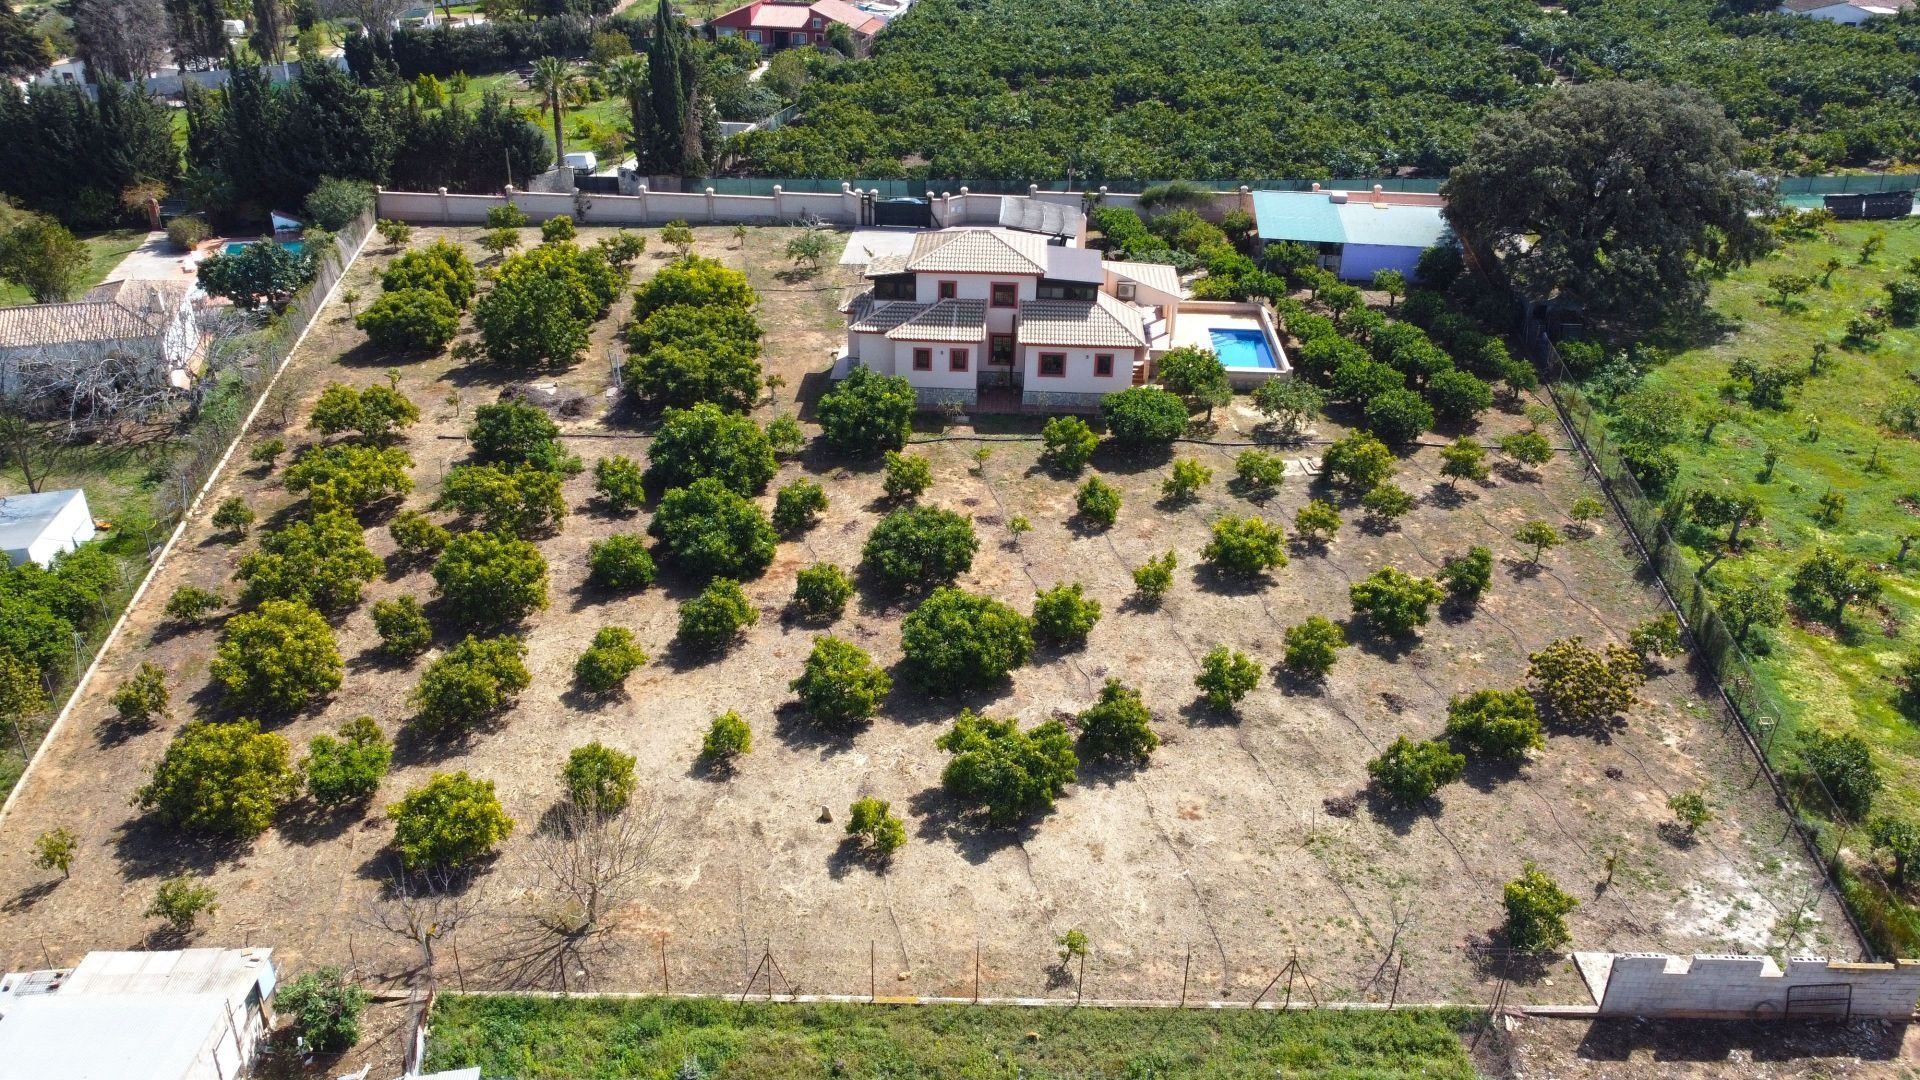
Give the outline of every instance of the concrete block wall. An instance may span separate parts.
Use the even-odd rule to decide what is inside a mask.
[[[510,187],[501,195],[456,195],[441,189],[433,193],[380,191],[377,197],[377,216],[422,225],[482,225],[489,209],[513,201],[535,224],[561,214],[573,216],[578,224],[608,226],[656,226],[680,219],[692,224],[787,224],[813,218],[832,225],[851,226],[859,222],[861,196],[845,183],[839,193],[788,193],[777,188],[772,196],[718,195],[710,189],[699,192],[653,192],[642,184],[633,195],[519,191]]]
[[[1649,953],[1613,954],[1599,1008],[1601,1015],[1686,1018],[1757,1019],[1780,1018],[1787,1013],[1790,988],[1843,985],[1850,988],[1852,1016],[1909,1019],[1920,1000],[1920,960],[1901,960],[1889,963],[1857,963],[1806,957],[1790,958],[1785,972],[1768,956],[1695,955],[1691,958]]]

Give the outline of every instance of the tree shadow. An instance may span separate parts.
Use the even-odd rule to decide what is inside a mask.
[[[1368,785],[1358,793],[1369,813],[1377,822],[1391,830],[1397,836],[1405,837],[1421,820],[1436,817],[1441,807],[1438,798],[1430,796],[1418,804],[1410,806],[1389,795],[1374,785]]]
[[[251,842],[185,832],[179,828],[163,821],[155,813],[144,813],[123,823],[116,828],[112,843],[113,856],[124,878],[130,880],[162,878],[182,873],[205,875],[221,865],[244,857],[251,847]]]
[[[1562,954],[1551,952],[1522,952],[1512,949],[1508,943],[1504,927],[1497,927],[1483,935],[1470,935],[1465,950],[1477,975],[1486,980],[1506,979],[1516,983],[1534,983],[1547,976]]]
[[[284,810],[276,820],[275,828],[287,841],[298,846],[309,847],[337,840],[356,825],[367,821],[373,800],[370,796],[364,800],[333,807],[323,806],[310,800],[303,800]]]
[[[1455,509],[1463,505],[1471,498],[1477,499],[1479,495],[1448,484],[1435,484],[1430,487],[1422,499],[1430,505],[1443,509]]]
[[[891,869],[894,857],[890,854],[883,855],[868,848],[859,838],[852,835],[845,835],[828,856],[827,867],[830,878],[836,881],[842,880],[858,869],[868,870],[877,877],[884,877]]]
[[[799,702],[788,700],[775,707],[775,735],[788,747],[797,750],[818,750],[822,760],[851,751],[853,738],[861,731],[869,727],[871,723],[862,723],[857,730],[843,730],[818,722]]]
[[[1192,577],[1196,586],[1204,591],[1226,597],[1243,597],[1257,594],[1274,583],[1272,577],[1266,573],[1249,575],[1229,572],[1211,563],[1202,563],[1194,569]]]
[[[1490,793],[1505,784],[1524,778],[1524,770],[1527,764],[1526,759],[1503,760],[1467,753],[1468,763],[1462,777],[1463,782],[1475,790],[1484,793]]]
[[[154,720],[124,720],[116,713],[106,716],[96,723],[94,733],[96,746],[101,749],[113,749],[136,737],[151,733],[160,727]]]
[[[1270,669],[1270,676],[1275,686],[1288,696],[1324,696],[1327,690],[1327,681],[1325,675],[1309,672],[1296,672],[1286,667],[1284,663],[1275,663]]]
[[[0,913],[11,915],[18,915],[29,911],[42,900],[53,894],[65,879],[65,877],[44,880],[27,886],[0,906]]]
[[[1237,709],[1222,710],[1214,707],[1203,697],[1196,697],[1181,707],[1178,714],[1189,727],[1219,727],[1239,724],[1243,720]]]
[[[1678,821],[1662,821],[1655,830],[1666,843],[1680,850],[1689,850],[1699,845],[1700,838],[1696,830],[1690,830]]]
[[[1544,571],[1544,564],[1530,560],[1516,557],[1504,557],[1500,560],[1506,568],[1510,577],[1518,581],[1530,581],[1540,576]]]
[[[1039,819],[1030,818],[1014,826],[999,829],[988,825],[983,812],[967,810],[938,787],[930,787],[910,797],[907,805],[917,822],[915,832],[922,840],[951,842],[970,865],[980,865],[1005,848],[1022,844],[1037,834]]]
[[[1110,788],[1130,779],[1149,766],[1150,762],[1128,757],[1105,757],[1099,758],[1081,757],[1075,781],[1084,786],[1098,785]]]
[[[1130,476],[1163,468],[1168,465],[1174,455],[1173,445],[1135,448],[1123,448],[1109,440],[1102,440],[1095,451],[1089,464],[1098,471],[1115,475]]]

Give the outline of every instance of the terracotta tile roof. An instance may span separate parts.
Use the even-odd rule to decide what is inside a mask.
[[[870,279],[877,277],[901,274],[908,271],[908,256],[899,254],[875,256],[866,266],[862,276]]]
[[[1124,261],[1103,261],[1102,269],[1120,278],[1138,283],[1152,289],[1178,296],[1183,295],[1177,269],[1171,265],[1160,263]]]
[[[885,333],[918,315],[931,306],[905,301],[879,301],[870,303],[865,311],[847,328],[851,331],[865,333]]]
[[[106,283],[90,291],[82,301],[0,308],[0,347],[23,347],[147,338],[161,335],[177,306],[184,302],[193,287],[185,282],[132,280]]]
[[[850,321],[856,321],[870,309],[874,301],[871,289],[860,286],[855,286],[844,290],[836,307],[838,312],[851,316]]]
[[[975,300],[946,299],[934,303],[886,333],[889,339],[903,341],[951,342],[978,342],[985,339],[985,301]]]
[[[1022,233],[962,228],[923,233],[916,237],[905,268],[914,272],[931,272],[1042,275],[1046,269],[1046,241],[1044,237]]]
[[[1039,345],[1134,348],[1147,346],[1148,341],[1139,311],[1101,292],[1093,302],[1065,301],[1034,301],[1023,304],[1017,335],[1022,345]]]

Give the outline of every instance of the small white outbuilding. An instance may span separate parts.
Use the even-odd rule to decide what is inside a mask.
[[[78,489],[0,496],[0,546],[13,566],[30,560],[44,567],[50,565],[56,556],[73,550],[96,535],[95,525],[84,491]]]

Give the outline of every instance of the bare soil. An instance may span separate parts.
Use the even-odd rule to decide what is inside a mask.
[[[1915,1026],[1883,1022],[1766,1024],[1735,1022],[1660,1022],[1641,1020],[1592,1021],[1528,1018],[1512,1020],[1505,1040],[1510,1074],[1516,1080],[1596,1080],[1631,1077],[1637,1080],[1769,1080],[1792,1077],[1853,1078],[1910,1078],[1916,1075]]]
[[[368,808],[329,816],[297,803],[270,832],[240,849],[206,846],[145,818],[127,801],[179,726],[194,714],[225,715],[207,675],[218,629],[178,633],[161,618],[163,601],[180,584],[232,589],[239,545],[196,520],[0,828],[0,965],[73,964],[85,951],[162,942],[142,913],[160,877],[184,868],[207,875],[222,905],[199,943],[274,945],[284,971],[337,962],[378,980],[413,970],[418,950],[368,922],[394,870],[384,807],[436,771],[463,769],[494,782],[520,829],[466,893],[481,909],[439,945],[444,985],[660,990],[782,990],[846,994],[1073,995],[1079,973],[1056,964],[1054,939],[1071,927],[1091,938],[1084,993],[1106,999],[1253,999],[1256,995],[1481,1002],[1510,974],[1509,1000],[1586,1001],[1569,962],[1536,968],[1491,959],[1502,884],[1534,861],[1581,899],[1572,932],[1579,949],[1858,954],[1856,941],[1703,679],[1675,670],[1654,677],[1626,723],[1606,732],[1553,731],[1545,750],[1514,770],[1473,769],[1425,812],[1391,811],[1364,797],[1365,762],[1397,735],[1436,736],[1450,695],[1520,682],[1529,653],[1564,635],[1613,642],[1660,609],[1640,565],[1611,522],[1528,568],[1510,534],[1528,518],[1555,520],[1592,483],[1564,451],[1536,477],[1500,475],[1451,499],[1439,486],[1437,441],[1404,458],[1397,478],[1421,503],[1398,527],[1374,536],[1350,523],[1324,552],[1299,551],[1261,587],[1222,586],[1197,568],[1212,519],[1252,511],[1286,523],[1316,489],[1297,474],[1262,508],[1229,493],[1233,445],[1180,445],[1216,470],[1200,501],[1177,509],[1156,504],[1166,463],[1100,455],[1094,466],[1126,499],[1113,529],[1085,533],[1072,524],[1074,482],[1039,468],[1033,421],[1001,419],[927,435],[935,503],[975,517],[982,551],[962,584],[1028,609],[1035,588],[1082,581],[1106,611],[1084,650],[1046,653],[991,693],[931,699],[901,683],[873,724],[849,738],[825,734],[790,708],[788,686],[819,631],[782,620],[797,568],[820,559],[851,567],[883,508],[877,468],[810,455],[784,466],[774,486],[811,474],[829,489],[827,516],[746,590],[766,614],[734,650],[704,662],[670,648],[684,579],[616,600],[583,590],[588,543],[647,523],[603,517],[590,507],[592,461],[610,453],[644,457],[647,428],[607,394],[627,298],[599,328],[590,357],[569,371],[534,376],[593,397],[587,416],[562,423],[590,470],[566,485],[572,516],[541,546],[552,568],[552,606],[524,625],[534,683],[503,721],[460,742],[406,734],[406,697],[428,659],[394,666],[377,655],[371,602],[432,589],[426,570],[396,563],[336,625],[349,673],[342,690],[310,712],[272,724],[296,745],[363,713],[400,739],[395,769]],[[1053,814],[1013,832],[978,830],[940,790],[937,737],[964,706],[1035,722],[1086,707],[1107,675],[1142,689],[1164,743],[1143,771],[1085,769]],[[593,948],[561,949],[530,930],[528,846],[561,796],[559,768],[569,749],[596,739],[634,754],[665,827],[647,881]],[[1347,586],[1385,564],[1424,574],[1472,543],[1489,544],[1503,560],[1478,611],[1445,613],[1408,643],[1380,643],[1362,632],[1321,688],[1269,678],[1230,720],[1198,707],[1192,681],[1202,653],[1221,642],[1275,665],[1284,628],[1316,613],[1347,620]],[[303,444],[305,410],[328,381],[370,385],[392,370],[426,415],[409,437],[420,508],[467,450],[462,434],[471,411],[526,375],[440,357],[415,361],[373,353],[339,304],[324,314],[250,441],[278,432]],[[700,230],[699,251],[748,270],[761,293],[768,368],[788,381],[760,420],[818,395],[842,334],[833,304],[849,270],[791,281],[780,276],[789,230]],[[571,663],[600,625],[629,626],[653,657],[620,698],[592,702],[572,692]],[[883,797],[907,817],[910,841],[884,873],[856,858],[841,836],[848,803]],[[106,695],[146,659],[169,671],[176,715],[144,732],[113,728]],[[890,666],[899,660],[900,602],[864,594],[833,629]],[[710,775],[695,760],[707,722],[729,708],[749,720],[755,745],[734,775]],[[241,464],[206,504],[237,493],[269,519],[296,504],[274,475]],[[1174,590],[1158,610],[1130,605],[1130,569],[1169,548],[1181,559]],[[32,837],[59,825],[82,840],[71,880],[54,883],[29,863]],[[1691,842],[1662,831],[1670,795],[1705,785],[1719,816]],[[1217,443],[1250,442],[1258,416],[1238,405],[1220,411]],[[375,242],[347,278],[365,304],[389,255]],[[1478,433],[1489,440],[1524,423],[1516,413],[1491,413]],[[480,230],[417,230],[419,244],[448,235],[473,248]],[[1018,513],[1036,526],[1015,546],[1003,523]],[[389,555],[392,541],[374,516],[368,543]],[[994,452],[977,475],[970,456],[983,436]],[[1349,816],[1328,815],[1325,801],[1358,797]],[[665,257],[650,249],[635,274],[650,275]]]

